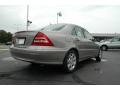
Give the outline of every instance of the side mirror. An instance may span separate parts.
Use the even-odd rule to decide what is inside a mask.
[[[95,40],[96,39],[92,38],[88,40],[95,41]]]

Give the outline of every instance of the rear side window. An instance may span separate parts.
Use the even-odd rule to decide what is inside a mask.
[[[75,35],[79,37],[84,38],[83,32],[81,28],[77,27],[74,27],[72,31],[72,35]]]
[[[50,25],[43,28],[40,30],[47,31],[59,31],[65,27],[67,25],[63,25],[59,24],[57,25]]]
[[[84,32],[85,38],[90,39],[94,38],[93,37],[88,31],[84,30]]]

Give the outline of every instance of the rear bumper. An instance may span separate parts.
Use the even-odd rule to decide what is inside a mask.
[[[11,46],[10,49],[11,55],[16,59],[28,62],[40,63],[45,64],[63,64],[63,60],[65,55],[67,51],[64,50],[59,48],[55,48],[49,47],[45,48],[41,48],[34,46],[35,47],[21,48],[17,48],[13,46]]]

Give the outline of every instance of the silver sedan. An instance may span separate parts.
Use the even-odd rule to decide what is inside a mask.
[[[16,32],[13,36],[13,44],[10,48],[10,51],[12,55],[15,59],[33,63],[48,64],[61,64],[66,72],[71,72],[75,70],[77,65],[78,65],[78,62],[89,58],[95,58],[97,62],[98,60],[99,62],[101,61],[100,54],[100,49],[98,45],[94,43],[94,39],[88,31],[81,27],[73,24],[52,24],[54,25],[50,25],[38,30],[34,31],[24,31]]]
[[[99,43],[101,50],[106,51],[109,49],[120,49],[120,36],[115,36],[115,37],[107,41],[107,40],[103,42],[101,42]]]

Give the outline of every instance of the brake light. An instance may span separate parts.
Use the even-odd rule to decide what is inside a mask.
[[[44,34],[42,32],[38,32],[34,39],[32,43],[32,45],[37,46],[53,46],[53,44],[49,38]]]

